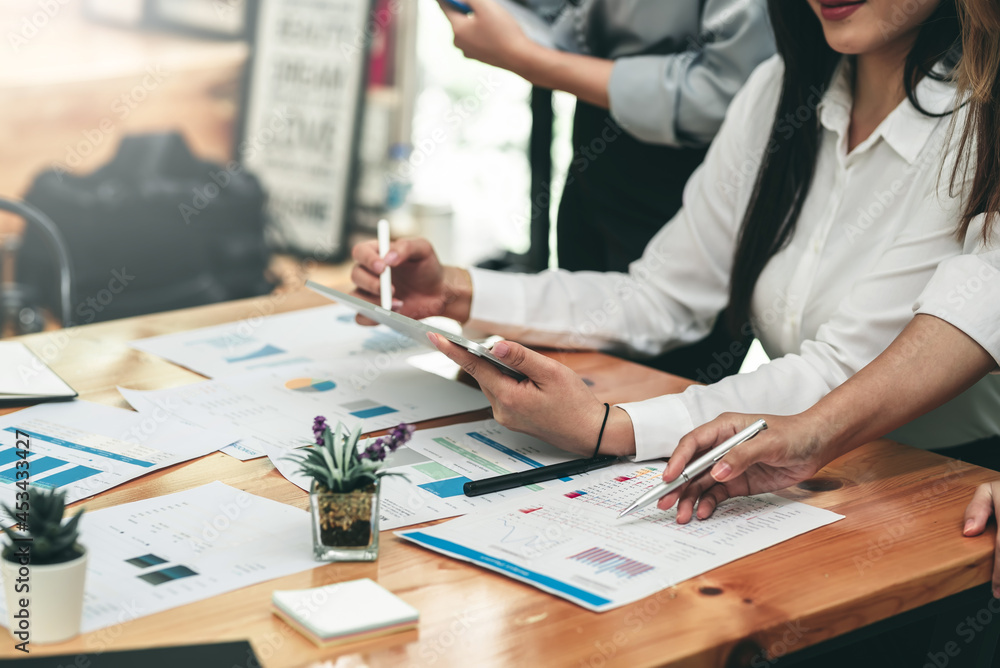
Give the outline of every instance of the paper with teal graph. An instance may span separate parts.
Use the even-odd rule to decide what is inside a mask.
[[[769,494],[735,499],[720,506],[711,518],[682,525],[675,523],[675,511],[663,512],[651,505],[619,521],[616,514],[661,479],[662,467],[632,465],[630,472],[612,471],[570,489],[552,489],[497,505],[433,527],[399,532],[399,536],[427,548],[501,573],[599,613],[634,602],[680,582],[843,518],[838,514]]]

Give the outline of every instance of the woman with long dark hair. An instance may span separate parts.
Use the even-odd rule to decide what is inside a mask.
[[[965,239],[966,253],[944,261],[916,303],[916,315],[899,337],[874,361],[807,411],[791,416],[725,414],[685,436],[676,449],[663,478],[673,481],[691,458],[762,417],[767,420],[770,429],[730,452],[706,477],[661,500],[660,508],[668,508],[678,501],[678,521],[688,522],[696,511],[699,518],[709,517],[719,503],[732,496],[775,491],[807,479],[835,458],[922,415],[962,393],[1000,365],[1000,40],[1000,6],[993,0],[957,0],[962,26],[963,56],[958,77],[966,123],[957,127],[960,152],[951,182],[959,190],[962,179],[971,174],[956,232]],[[982,534],[991,515],[1000,515],[1000,481],[980,486],[966,510],[962,531],[969,536]],[[956,448],[943,448],[941,453],[1000,471],[1000,438],[993,436]],[[993,576],[993,595],[1000,598],[1000,537],[998,533]]]
[[[399,240],[383,262],[372,243],[356,246],[353,278],[361,294],[376,295],[380,271],[391,264],[398,309],[410,316],[448,315],[472,327],[534,344],[567,348],[595,347],[652,354],[700,337],[728,304],[734,329],[754,331],[773,360],[755,371],[672,395],[606,408],[571,370],[514,342],[498,342],[493,352],[531,378],[520,384],[442,339],[434,343],[479,380],[500,422],[572,451],[591,453],[608,412],[600,453],[636,454],[639,460],[669,455],[683,434],[729,409],[787,414],[805,410],[875,358],[912,319],[911,307],[941,262],[963,251],[955,232],[962,203],[939,178],[943,162],[957,152],[949,132],[956,93],[951,77],[960,54],[958,18],[953,0],[914,3],[903,0],[771,0],[769,7],[779,55],[758,68],[735,99],[705,161],[688,182],[682,210],[652,241],[628,274],[559,271],[526,277],[440,266],[430,246],[422,240]],[[1000,377],[984,380],[897,439],[922,447],[954,446],[1000,432]]]

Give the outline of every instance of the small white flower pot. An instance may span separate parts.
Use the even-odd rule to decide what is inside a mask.
[[[6,603],[8,628],[16,643],[29,639],[30,644],[59,643],[75,636],[80,632],[87,559],[87,554],[85,550],[82,555],[71,561],[58,564],[24,566],[0,557],[0,566]],[[26,602],[27,617],[24,611]]]

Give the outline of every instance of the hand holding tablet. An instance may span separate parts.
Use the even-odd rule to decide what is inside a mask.
[[[473,354],[491,363],[505,374],[519,381],[527,379],[525,375],[504,363],[483,345],[463,337],[386,309],[359,298],[318,284],[308,280],[305,286],[353,310],[371,320],[383,324],[425,346],[433,347],[426,334],[434,333],[464,348]]]

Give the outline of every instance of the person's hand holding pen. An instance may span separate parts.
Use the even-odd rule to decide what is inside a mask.
[[[508,428],[535,436],[565,450],[589,456],[593,454],[606,409],[577,374],[567,367],[514,342],[501,341],[491,351],[507,364],[528,376],[528,380],[519,383],[482,359],[445,340],[435,337],[432,341],[437,348],[475,378],[492,405],[495,419]],[[351,276],[356,287],[354,294],[375,304],[379,304],[380,276],[386,265],[392,268],[393,310],[417,319],[433,316],[445,316],[464,323],[471,317],[472,283],[468,272],[460,268],[441,265],[430,243],[422,238],[393,241],[384,259],[380,255],[377,240],[355,245],[352,255],[355,261]],[[609,413],[599,454],[625,455],[634,453],[634,431],[626,412],[613,406]],[[361,324],[376,324],[359,316]]]
[[[356,288],[353,294],[375,304],[380,303],[380,275],[387,266],[392,267],[393,310],[413,318],[420,319],[432,316],[445,316],[461,322],[468,320],[470,311],[472,286],[468,272],[457,267],[442,266],[431,245],[426,239],[405,239],[392,242],[384,258],[380,255],[378,242],[374,240],[356,245],[351,253],[356,263],[350,276]],[[368,325],[377,324],[358,315],[358,322]]]
[[[688,463],[759,419],[764,419],[769,427],[754,438],[735,447],[705,474],[660,499],[656,507],[666,510],[677,504],[677,522],[683,524],[694,518],[707,519],[719,504],[732,497],[777,491],[809,478],[840,453],[831,451],[816,429],[816,424],[801,416],[750,415],[727,413],[693,430],[683,437],[671,456],[662,478],[669,483],[677,478]]]

